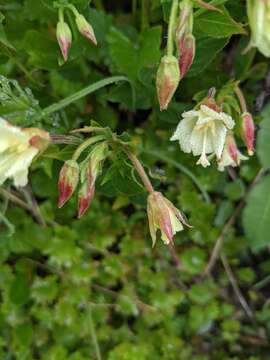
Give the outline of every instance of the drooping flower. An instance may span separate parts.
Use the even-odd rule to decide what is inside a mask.
[[[236,143],[233,135],[231,131],[230,130],[227,134],[224,148],[220,159],[218,162],[218,170],[220,171],[224,171],[225,167],[229,166],[236,167],[240,165],[241,161],[249,159],[243,155],[239,150]]]
[[[255,126],[252,115],[250,113],[246,112],[241,115],[242,121],[242,130],[244,141],[248,151],[249,156],[253,155],[254,151],[255,133]]]
[[[156,81],[156,85],[158,98],[161,111],[166,110],[178,86],[180,79],[180,72],[177,58],[173,56],[167,56],[167,55],[162,58],[158,69]]]
[[[190,227],[187,223],[182,213],[167,199],[159,192],[155,191],[148,195],[147,206],[147,211],[150,231],[153,247],[156,242],[156,234],[158,230],[161,232],[161,238],[165,244],[173,244],[173,236],[178,232],[184,229],[183,225]]]
[[[74,160],[69,160],[64,163],[64,164],[60,172],[59,177],[58,185],[59,195],[58,206],[59,208],[63,207],[66,202],[70,199],[76,188],[79,180],[79,167],[78,163]]]
[[[6,120],[0,118],[0,185],[2,185],[8,178],[13,180],[15,187],[22,187],[26,185],[28,181],[28,174],[29,168],[34,158],[47,147],[50,141],[50,135],[46,131],[36,128],[27,128],[23,129],[9,124]]]
[[[266,57],[270,57],[270,4],[269,0],[247,0],[247,12],[250,26],[251,30],[251,45],[257,47],[260,52]]]
[[[202,104],[198,110],[193,110],[182,113],[183,118],[180,122],[174,134],[171,138],[171,141],[178,141],[182,150],[187,153],[193,153],[194,156],[200,156],[200,157],[196,164],[201,164],[204,168],[210,165],[207,155],[212,154],[216,155],[218,161],[221,157],[225,142],[226,136],[228,129],[232,129],[235,124],[234,120],[227,114],[223,112],[215,105],[210,107],[206,105]]]
[[[68,58],[69,49],[70,49],[72,41],[72,34],[70,29],[68,25],[65,21],[62,20],[57,23],[57,25],[56,34],[58,43],[60,47],[65,63],[66,62]]]
[[[84,16],[80,14],[78,14],[75,19],[78,29],[82,35],[92,42],[95,45],[97,45],[97,42],[93,28],[90,23],[86,20]]]
[[[81,175],[81,179],[82,185],[79,191],[78,200],[78,217],[80,218],[83,216],[90,205],[94,195],[95,190],[95,186],[96,180],[100,173],[101,173],[102,167],[103,162],[107,155],[108,145],[104,142],[95,146],[92,151],[90,155],[89,159],[85,164],[82,169]]]

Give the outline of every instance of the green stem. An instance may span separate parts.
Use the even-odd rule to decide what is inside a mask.
[[[154,190],[150,180],[145,171],[141,163],[135,155],[125,147],[124,146],[124,150],[132,163],[134,167],[138,173],[141,179],[141,180],[145,187],[147,191],[147,192],[151,193],[155,191]]]
[[[105,8],[102,0],[93,0],[93,3],[98,10],[105,11]]]
[[[132,21],[134,26],[136,26],[137,10],[137,0],[132,0]]]
[[[85,149],[93,144],[97,142],[105,139],[106,138],[102,135],[98,135],[91,138],[90,138],[84,142],[77,148],[72,157],[72,160],[77,161],[80,156]]]
[[[62,22],[63,24],[64,20],[64,16],[63,7],[60,7],[58,11],[58,14],[59,22]]]
[[[169,22],[168,32],[167,47],[167,54],[168,56],[172,56],[174,52],[174,35],[176,23],[178,7],[178,0],[172,0],[172,4]]]
[[[71,4],[67,5],[67,7],[74,13],[75,17],[78,17],[80,15],[75,6]]]
[[[242,112],[244,113],[247,112],[247,106],[245,98],[243,93],[239,86],[236,86],[235,88],[235,92],[237,96],[238,97]]]
[[[121,76],[113,76],[115,77],[110,77],[99,81],[95,83],[90,85],[83,89],[56,103],[49,106],[42,110],[40,116],[41,118],[45,117],[66,107],[72,103],[102,88],[111,84],[116,83],[120,81],[129,81],[127,77]]]
[[[146,150],[142,149],[142,151],[146,154],[152,155],[153,156],[161,160],[170,164],[178,169],[183,173],[189,177],[201,192],[204,198],[207,203],[211,203],[211,200],[207,192],[204,188],[202,184],[198,181],[195,175],[187,168],[183,165],[172,159],[162,154],[158,151],[152,150]]]
[[[142,3],[141,8],[141,29],[143,30],[149,27],[148,10],[148,0],[141,0]]]
[[[92,309],[90,304],[87,304],[87,314],[89,326],[89,329],[92,341],[95,351],[97,360],[102,360],[101,355],[100,348],[99,346],[97,337],[96,332],[92,315]]]

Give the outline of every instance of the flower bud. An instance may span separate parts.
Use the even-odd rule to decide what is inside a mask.
[[[59,21],[57,25],[57,29],[56,33],[58,42],[59,45],[65,62],[66,62],[68,58],[68,54],[72,41],[72,34],[70,29],[67,23],[63,21]]]
[[[178,56],[180,72],[181,78],[183,78],[192,65],[195,54],[195,38],[192,34],[193,26],[193,8],[191,0],[184,0],[180,6],[181,10],[179,19],[179,23],[176,32],[176,44],[178,51]]]
[[[220,159],[218,162],[218,170],[220,171],[224,171],[225,167],[230,166],[234,167],[239,166],[241,161],[243,160],[247,160],[248,158],[243,155],[239,150],[235,141],[235,139],[232,132],[230,131],[226,134],[226,138],[224,148]]]
[[[60,208],[70,199],[76,188],[78,183],[79,177],[79,167],[76,161],[72,160],[67,160],[69,161],[66,161],[62,168],[60,172],[59,179],[58,183],[59,195],[58,207]]]
[[[83,216],[90,205],[94,195],[95,189],[95,184],[96,180],[100,173],[102,169],[102,165],[107,155],[108,147],[106,143],[102,143],[95,146],[91,152],[89,160],[82,170],[81,177],[82,185],[79,192],[78,205],[78,218],[81,218]]]
[[[85,213],[89,207],[94,196],[95,190],[95,179],[89,173],[89,178],[86,179],[82,185],[79,192],[78,199],[78,218],[81,218]]]
[[[269,0],[247,0],[247,11],[249,23],[251,30],[251,45],[257,47],[260,52],[266,57],[270,57],[270,20],[269,22],[270,16],[270,4]]]
[[[193,62],[195,54],[195,39],[193,35],[191,34],[183,34],[183,35],[179,40],[178,46],[179,54],[179,65],[181,77],[182,78],[184,77],[190,68]]]
[[[168,106],[178,86],[180,79],[180,72],[177,58],[173,56],[164,56],[161,60],[161,62],[158,69],[156,82],[157,92],[159,102],[161,111],[167,109]]]
[[[252,115],[250,113],[246,112],[244,113],[243,113],[241,117],[242,119],[242,129],[244,141],[248,151],[248,153],[251,157],[252,156],[254,152],[255,132],[255,127]]]
[[[183,224],[190,227],[187,223],[184,216],[182,214],[174,205],[159,192],[153,192],[149,194],[147,202],[147,211],[149,223],[150,233],[152,238],[153,246],[155,245],[156,239],[156,233],[159,229],[161,233],[161,238],[165,244],[173,244],[173,236],[179,231],[183,231]]]
[[[87,21],[83,15],[79,14],[80,15],[77,15],[75,19],[79,32],[85,37],[89,40],[95,45],[97,45],[97,42],[93,28]]]

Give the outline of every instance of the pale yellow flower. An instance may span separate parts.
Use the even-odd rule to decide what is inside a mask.
[[[200,105],[199,109],[186,112],[182,114],[183,119],[180,122],[174,134],[171,138],[171,141],[178,141],[182,150],[187,153],[191,153],[195,156],[200,156],[200,157],[196,164],[200,164],[204,167],[210,166],[210,163],[207,154],[215,154],[218,160],[221,158],[222,153],[225,143],[226,136],[228,129],[232,129],[235,124],[234,120],[227,114],[223,112],[219,112],[205,105]]]
[[[16,187],[25,186],[28,181],[28,170],[35,156],[48,145],[50,138],[48,133],[40,129],[34,128],[28,128],[24,129],[11,125],[4,119],[0,118],[0,186],[8,179],[12,179]]]

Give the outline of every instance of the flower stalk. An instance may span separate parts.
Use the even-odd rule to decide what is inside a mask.
[[[132,152],[125,148],[125,151],[128,157],[132,163],[139,175],[144,185],[146,190],[150,193],[154,192],[154,190],[150,180],[145,171],[140,161],[139,160]]]

